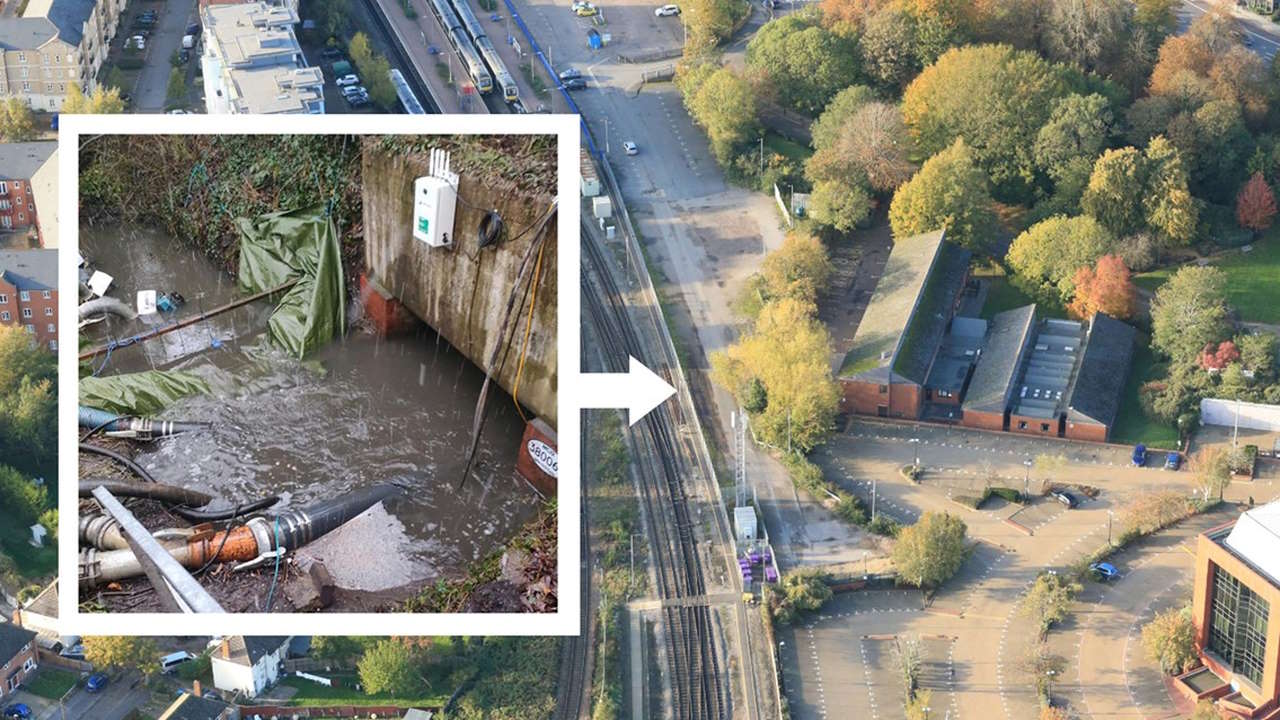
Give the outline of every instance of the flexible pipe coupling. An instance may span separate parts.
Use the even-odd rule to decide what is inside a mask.
[[[100,550],[127,549],[128,545],[122,534],[119,523],[112,517],[102,514],[81,515],[79,519],[79,537],[81,545],[89,545]]]

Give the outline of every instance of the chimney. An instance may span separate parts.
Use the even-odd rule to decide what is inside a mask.
[[[224,638],[221,645],[221,654],[223,659],[231,659],[231,652],[229,640],[230,639]]]
[[[196,697],[202,697],[202,687],[200,682],[198,679],[193,681],[192,690],[192,694]]]

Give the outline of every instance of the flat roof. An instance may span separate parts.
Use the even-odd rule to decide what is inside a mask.
[[[233,69],[228,74],[239,96],[230,100],[241,114],[273,114],[310,112],[307,105],[322,102],[324,80],[319,68],[312,67],[298,68],[279,65],[261,68]]]
[[[35,291],[49,290],[56,291],[58,283],[57,268],[57,249],[19,249],[17,250],[0,250],[0,276],[20,290]]]
[[[1083,325],[1076,321],[1061,319],[1046,319],[1037,324],[1035,336],[1031,343],[1031,352],[1021,372],[1012,401],[1012,414],[1045,419],[1056,418],[1066,409],[1068,393],[1076,369],[1077,359],[1082,351],[1086,336]]]
[[[970,369],[980,356],[987,323],[983,320],[956,316],[952,321],[951,327],[939,344],[939,349],[930,369],[925,384],[929,388],[958,395],[963,388],[968,377]]]
[[[302,51],[292,26],[298,22],[298,16],[286,7],[272,6],[259,2],[255,3],[207,6],[204,11],[205,32],[211,37],[218,53],[229,67],[258,64],[267,65],[272,58],[291,59]]]
[[[1219,533],[1210,535],[1211,539],[1226,547],[1256,570],[1269,578],[1273,584],[1280,586],[1280,501],[1273,501],[1243,512],[1224,537]]]

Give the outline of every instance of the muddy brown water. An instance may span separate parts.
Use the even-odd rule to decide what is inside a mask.
[[[513,472],[523,425],[508,394],[491,387],[488,414],[472,476],[459,487],[483,373],[429,329],[402,338],[380,339],[358,329],[358,299],[348,298],[348,334],[299,362],[269,348],[262,337],[273,304],[262,301],[152,340],[120,349],[93,364],[104,375],[158,368],[186,370],[207,379],[214,392],[181,400],[159,415],[165,419],[211,422],[211,429],[144,445],[135,459],[161,482],[207,490],[218,498],[209,508],[229,507],[270,493],[282,496],[275,509],[306,506],[357,488],[393,481],[407,491],[387,505],[389,519],[355,524],[314,550],[343,573],[339,583],[371,591],[465,572],[470,564],[499,548],[537,510],[538,496]],[[180,311],[127,321],[112,317],[81,331],[91,344],[136,334],[158,323],[169,323],[238,298],[234,281],[205,258],[156,231],[94,228],[81,230],[81,254],[116,279],[109,294],[133,305],[137,290],[177,291],[187,299]]]

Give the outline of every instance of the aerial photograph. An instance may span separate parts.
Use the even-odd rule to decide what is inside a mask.
[[[0,711],[13,718],[191,719],[333,717],[601,720],[1024,720],[1280,718],[1280,21],[1275,0],[445,0],[198,2],[194,0],[30,0],[0,5],[0,599]],[[57,178],[58,118],[79,113],[575,115],[581,132],[581,341],[580,372],[621,375],[641,363],[677,391],[649,413],[581,409],[582,484],[581,627],[575,636],[221,636],[193,621],[190,637],[68,636],[58,632],[55,364],[57,329],[57,182],[80,182],[83,267],[81,435],[122,459],[82,449],[81,563],[80,612],[184,611],[167,600],[93,491],[142,485],[162,497],[120,498],[158,547],[182,547],[188,571],[229,612],[439,611],[519,604],[528,613],[544,611],[534,563],[556,529],[530,468],[554,475],[546,414],[483,358],[400,295],[412,284],[375,251],[381,215],[360,211],[344,157],[390,150],[379,137],[274,151],[214,143],[163,149],[108,136],[81,149],[81,178]],[[375,328],[395,299],[431,328],[385,338]],[[275,273],[283,238],[307,237],[294,272]],[[288,526],[308,514],[334,529],[301,544]],[[414,475],[441,472],[451,481],[413,493]],[[527,182],[507,150],[485,162]],[[517,313],[507,331],[518,351],[531,320]],[[469,231],[451,259],[486,252]],[[467,317],[479,301],[467,296],[439,316]],[[340,282],[315,284],[322,266],[342,268]],[[142,342],[128,340],[187,319],[190,324]],[[109,290],[93,295],[94,273],[110,276]]]

